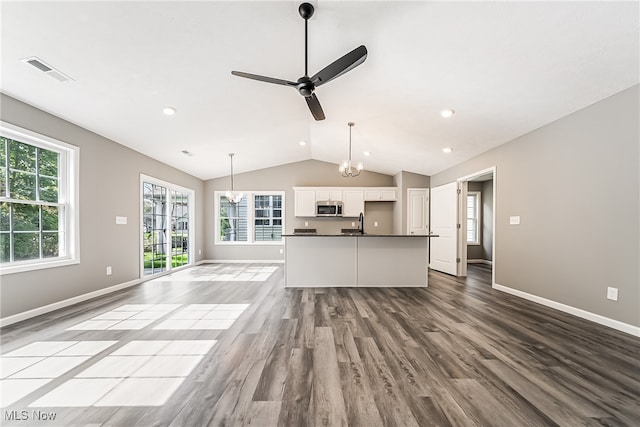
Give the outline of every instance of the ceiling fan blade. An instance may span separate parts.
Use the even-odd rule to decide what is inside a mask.
[[[230,72],[236,76],[242,77],[255,80],[276,84],[288,86],[293,86],[295,87],[298,83],[285,80],[279,79],[258,75],[243,72],[235,71]]]
[[[315,94],[310,95],[312,96],[305,97],[308,106],[312,114],[316,121],[324,120],[325,116],[321,106],[318,99]]]
[[[326,83],[334,79],[356,67],[364,62],[367,56],[367,51],[366,46],[362,45],[335,61],[311,77],[311,81],[315,84],[316,87]]]

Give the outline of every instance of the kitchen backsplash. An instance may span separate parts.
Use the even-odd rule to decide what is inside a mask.
[[[358,228],[358,223],[357,218],[313,218],[291,217],[286,224],[287,233],[292,233],[294,228],[313,228],[317,229],[318,234],[340,234],[342,228]],[[365,204],[365,232],[371,234],[393,234],[393,202],[375,202]],[[374,223],[377,223],[377,228]]]

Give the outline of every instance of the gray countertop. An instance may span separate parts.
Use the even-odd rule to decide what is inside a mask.
[[[410,237],[439,237],[439,235],[432,234],[430,235],[399,234],[371,234],[367,233],[363,234],[359,234],[353,233],[355,234],[284,234],[283,237],[365,237]]]

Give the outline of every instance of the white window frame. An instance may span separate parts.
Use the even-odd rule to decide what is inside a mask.
[[[466,241],[467,245],[481,245],[481,212],[482,212],[481,205],[482,207],[481,192],[479,191],[467,191],[467,197],[471,196],[475,196],[476,200],[475,212],[476,214],[475,219],[476,225],[475,229],[476,229],[476,241]],[[469,218],[467,214],[467,221],[474,218]]]
[[[220,198],[226,195],[226,191],[214,191],[214,245],[238,245],[243,246],[248,245],[252,246],[261,245],[284,245],[284,238],[278,241],[256,241],[254,232],[255,228],[255,201],[254,196],[259,195],[272,195],[281,196],[282,204],[282,229],[284,235],[285,227],[285,191],[264,191],[243,191],[244,197],[247,198],[247,241],[226,241],[220,240]]]
[[[195,253],[194,249],[195,245],[196,224],[195,217],[195,190],[177,185],[148,175],[140,174],[140,181],[139,186],[140,192],[139,196],[140,202],[140,245],[139,249],[140,257],[140,277],[146,279],[161,276],[185,268],[195,265]],[[165,252],[167,258],[166,263],[167,268],[163,271],[150,275],[144,275],[144,234],[142,230],[144,230],[144,184],[145,182],[161,186],[166,188],[168,192],[168,201],[170,201],[170,194],[172,190],[187,194],[189,198],[189,207],[188,244],[187,242],[189,264],[173,268],[171,265],[171,238],[167,238]],[[168,223],[172,220],[170,211],[171,203],[167,203],[165,213]]]
[[[0,265],[0,275],[10,274],[77,264],[80,262],[79,216],[79,159],[80,151],[78,147],[38,133],[0,121],[0,134],[4,137],[40,148],[60,153],[59,172],[58,204],[63,212],[58,231],[61,238],[59,244],[61,253],[58,257],[17,261],[6,263]],[[17,200],[6,197],[0,197],[1,202],[25,203],[25,200]],[[10,161],[7,157],[7,168]]]

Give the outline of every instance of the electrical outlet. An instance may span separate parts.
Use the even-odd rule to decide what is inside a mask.
[[[355,222],[352,221],[351,224],[352,227],[355,227]]]
[[[111,266],[107,266],[106,269],[106,275],[111,275],[112,273],[112,268]]]
[[[618,288],[608,287],[607,290],[607,298],[610,300],[617,301],[618,299]]]
[[[378,227],[379,224],[378,221],[374,221],[374,227]]]
[[[305,221],[304,224],[305,227],[308,227],[309,224],[308,221]]]
[[[201,255],[202,252],[200,248],[198,251],[198,255]]]
[[[282,247],[279,251],[280,254],[283,254],[283,250]]]

